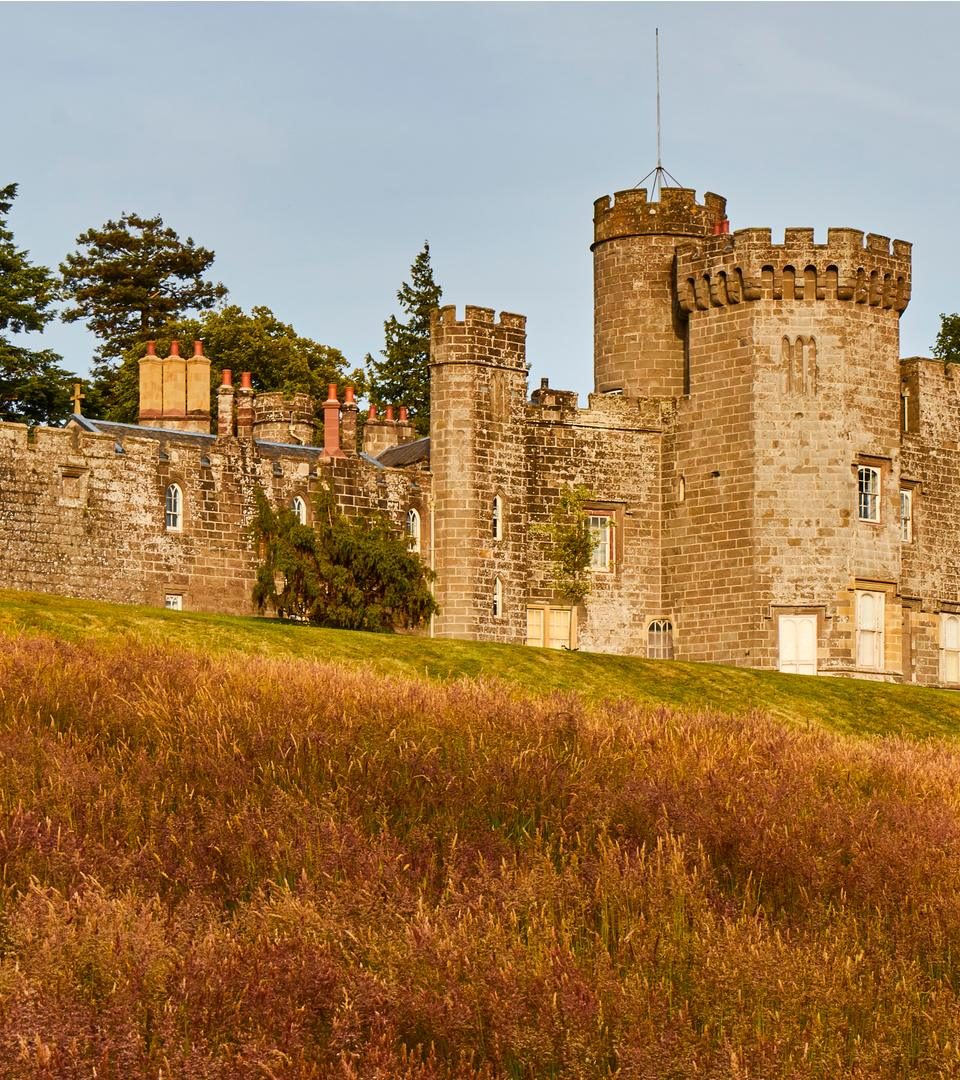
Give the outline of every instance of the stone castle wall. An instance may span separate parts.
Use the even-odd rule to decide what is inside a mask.
[[[260,486],[274,505],[287,507],[298,494],[312,513],[312,497],[321,484],[331,487],[346,513],[380,508],[401,524],[409,505],[423,505],[430,476],[363,467],[356,457],[321,461],[320,450],[294,447],[260,447],[251,440],[205,438],[164,431],[162,438],[139,435],[133,426],[118,439],[114,434],[92,434],[78,429],[37,429],[32,439],[23,425],[0,424],[0,544],[3,586],[124,603],[163,605],[165,595],[181,595],[184,609],[240,614],[251,614],[256,556],[246,530],[252,518],[255,486]],[[182,488],[184,499],[182,529],[170,530],[165,527],[165,491],[174,482]]]

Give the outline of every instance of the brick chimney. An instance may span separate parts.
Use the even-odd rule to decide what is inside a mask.
[[[357,433],[358,407],[355,401],[355,395],[353,386],[345,386],[345,398],[341,412],[341,429],[342,449],[347,456],[355,456],[358,448]]]
[[[323,404],[324,432],[324,456],[331,458],[344,457],[343,452],[340,448],[340,404],[337,394],[337,383],[329,383],[328,388],[328,398]]]
[[[253,441],[253,402],[254,392],[252,386],[252,377],[250,372],[241,372],[241,385],[236,392],[236,427],[237,437],[242,440]]]
[[[232,379],[232,370],[224,368],[221,373],[222,382],[217,392],[218,410],[217,432],[218,438],[224,439],[234,437],[234,391]]]

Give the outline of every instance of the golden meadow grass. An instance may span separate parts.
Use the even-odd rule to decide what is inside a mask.
[[[66,641],[0,636],[0,849],[3,868],[0,928],[0,1075],[6,1077],[240,1077],[879,1077],[960,1075],[960,752],[952,742],[854,738],[792,728],[757,714],[736,717],[617,703],[589,704],[571,694],[528,696],[499,682],[416,680],[324,663],[203,652],[128,640]]]

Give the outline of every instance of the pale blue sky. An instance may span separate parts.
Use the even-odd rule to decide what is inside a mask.
[[[664,93],[664,163],[683,185],[726,195],[732,226],[814,226],[821,242],[828,226],[850,226],[914,242],[913,300],[901,323],[903,355],[928,353],[942,312],[960,310],[960,285],[954,277],[960,168],[960,84],[956,72],[960,4],[18,4],[0,3],[4,120],[0,143],[0,184],[20,183],[11,219],[18,245],[49,266],[60,262],[79,232],[126,211],[161,215],[169,226],[218,252],[214,272],[244,308],[264,303],[304,334],[342,349],[352,364],[382,347],[382,323],[425,237],[447,303],[478,304],[527,314],[532,378],[585,392],[592,387],[592,200],[635,183],[655,164],[653,27],[660,26]],[[43,336],[72,369],[84,370],[95,343],[83,328],[57,324]]]

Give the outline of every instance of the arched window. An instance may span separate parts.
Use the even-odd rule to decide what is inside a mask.
[[[499,494],[494,496],[492,504],[491,524],[492,528],[492,538],[500,541],[503,537],[503,528],[504,506],[502,497]]]
[[[498,576],[494,581],[492,597],[492,613],[495,618],[500,618],[503,614],[503,588],[501,580]]]
[[[411,508],[407,511],[406,522],[406,529],[410,551],[416,552],[420,552],[421,524],[420,515],[416,509]]]
[[[165,526],[168,531],[181,531],[183,523],[183,495],[180,486],[174,483],[167,487],[165,495]]]
[[[291,508],[301,525],[306,525],[307,521],[307,509],[305,501],[301,496],[297,495],[292,499]]]
[[[673,630],[672,623],[665,619],[659,619],[651,622],[648,629],[647,658],[652,659],[673,659],[673,641],[672,634]]]

